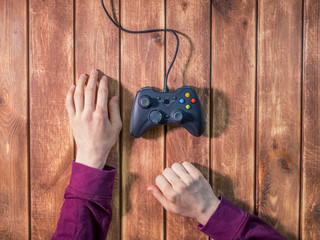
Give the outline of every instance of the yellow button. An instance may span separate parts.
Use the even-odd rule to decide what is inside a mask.
[[[190,109],[192,107],[190,105],[186,105],[185,107],[186,109]]]
[[[185,93],[185,97],[188,98],[190,97],[190,93],[186,92],[188,93]]]

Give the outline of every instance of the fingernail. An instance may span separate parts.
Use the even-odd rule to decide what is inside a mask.
[[[113,97],[113,101],[116,102],[120,101],[119,100],[119,98],[120,97],[117,96]]]
[[[70,90],[72,90],[76,87],[75,86],[73,83],[70,87]]]
[[[80,78],[85,79],[86,78],[86,74],[82,74],[80,77]]]
[[[94,69],[90,72],[93,74],[97,74],[99,72],[95,69]]]
[[[147,191],[148,191],[152,193],[153,193],[153,192],[152,188],[149,188],[148,186]]]
[[[107,79],[107,76],[103,75],[102,78],[103,79]]]

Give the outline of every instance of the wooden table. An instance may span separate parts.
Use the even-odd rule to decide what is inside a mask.
[[[204,136],[194,137],[182,128],[161,126],[150,130],[141,138],[133,139],[128,130],[132,102],[137,91],[146,85],[162,89],[165,71],[172,59],[176,44],[173,34],[159,33],[132,35],[118,31],[105,16],[99,0],[79,1],[1,0],[0,5],[0,225],[0,239],[49,239],[55,229],[63,199],[64,190],[68,183],[75,147],[64,104],[67,89],[81,74],[97,68],[110,77],[111,95],[119,94],[124,128],[119,141],[107,162],[118,169],[112,205],[114,213],[108,239],[149,239],[209,239],[196,229],[197,222],[167,213],[146,189],[165,168],[176,162],[190,161],[196,164],[212,184],[216,194],[222,195],[244,209],[261,217],[289,239],[320,239],[320,83],[320,0],[292,0],[288,1],[266,0],[212,0],[176,0],[158,1],[154,0],[114,1],[105,0],[108,10],[113,9],[113,17],[126,28],[140,30],[165,27],[177,30],[182,44],[177,59],[169,76],[169,87],[172,91],[183,85],[192,85],[200,97],[206,121]]]

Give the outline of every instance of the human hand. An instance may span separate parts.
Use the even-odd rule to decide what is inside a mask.
[[[77,147],[77,155],[75,161],[91,167],[102,169],[106,162],[109,152],[116,142],[122,127],[118,98],[117,96],[112,97],[108,103],[108,84],[107,77],[103,76],[98,84],[98,70],[92,70],[87,84],[87,75],[83,74],[80,77],[77,82],[77,86],[73,85],[69,89],[66,100],[66,106],[70,122]]]
[[[148,187],[148,191],[152,192],[154,196],[163,206],[168,211],[182,216],[194,218],[203,225],[205,225],[213,213],[217,208],[220,201],[214,193],[210,185],[198,169],[188,162],[184,162],[182,165],[178,163],[174,163],[171,168],[166,168],[163,172],[163,174],[156,177],[156,186],[152,185]]]

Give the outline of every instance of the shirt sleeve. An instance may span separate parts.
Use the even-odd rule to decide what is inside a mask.
[[[116,173],[116,169],[106,165],[103,170],[92,168],[82,164],[73,161],[72,166],[72,172],[69,184],[65,191],[65,200],[61,209],[60,217],[58,222],[57,227],[52,239],[89,239],[105,239],[110,225],[112,214],[112,210],[110,204],[112,197],[112,190]]]
[[[221,196],[221,200],[216,211],[212,215],[208,221],[204,226],[200,224],[198,225],[198,229],[210,237],[216,240],[224,240],[257,239],[263,239],[282,240],[286,239],[283,237],[270,226],[262,220],[256,216],[242,210]]]

